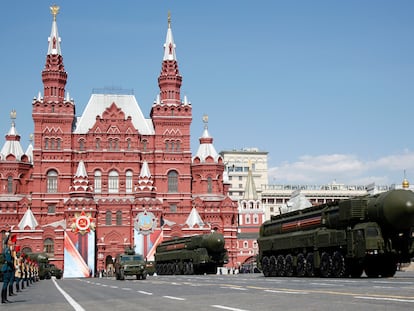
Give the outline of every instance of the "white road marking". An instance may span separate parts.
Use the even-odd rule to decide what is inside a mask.
[[[68,294],[58,285],[54,277],[53,276],[52,280],[57,289],[58,289],[65,298],[73,308],[77,311],[85,311],[85,309],[80,305]]]
[[[294,294],[310,294],[307,292],[301,292],[282,290],[265,290],[265,292],[276,293]]]
[[[227,287],[219,287],[223,289],[228,289],[239,290],[243,291],[247,290],[246,288],[238,287],[229,286]]]
[[[139,293],[146,295],[153,295],[153,293],[142,291],[136,291]]]
[[[172,296],[163,296],[164,298],[176,300],[179,300],[182,301],[187,299],[183,298]]]
[[[358,299],[375,300],[388,301],[405,302],[414,303],[414,300],[408,299],[393,298],[381,297],[376,297],[358,296],[354,296],[354,298]]]
[[[247,311],[246,309],[242,309],[230,307],[219,305],[212,305],[210,306],[216,308],[221,309],[235,311]]]

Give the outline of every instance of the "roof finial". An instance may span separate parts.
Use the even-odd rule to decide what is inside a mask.
[[[16,113],[15,109],[13,109],[10,114],[10,116],[12,120],[16,119]]]
[[[408,189],[409,187],[409,182],[406,177],[406,171],[404,168],[404,179],[402,183],[402,187],[405,189]]]
[[[51,13],[53,16],[53,20],[56,21],[56,17],[59,12],[60,7],[58,5],[54,4],[50,7]]]
[[[206,130],[208,127],[208,116],[209,115],[205,114],[203,116],[203,123],[205,124],[204,127]]]
[[[16,113],[17,112],[13,109],[10,114],[11,120],[12,120],[12,124],[13,128],[15,125]]]
[[[168,13],[168,28],[171,28],[171,14],[169,10]]]

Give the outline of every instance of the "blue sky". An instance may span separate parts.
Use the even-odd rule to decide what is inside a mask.
[[[405,175],[414,184],[414,146],[412,122],[414,111],[414,1],[406,0],[307,0],[265,1],[222,0],[196,1],[191,0],[113,1],[55,1],[62,8],[57,19],[65,68],[68,73],[67,90],[75,100],[77,116],[81,114],[94,88],[113,87],[132,89],[145,116],[149,117],[151,106],[159,90],[157,80],[160,71],[167,26],[167,13],[171,11],[173,32],[180,72],[183,77],[182,96],[186,95],[193,105],[192,152],[196,152],[203,128],[202,115],[209,114],[209,129],[217,151],[255,147],[268,152],[269,179],[270,183],[321,184],[333,182],[351,184],[385,184],[400,183]],[[0,133],[6,134],[10,127],[10,110],[17,110],[16,126],[20,135],[23,148],[27,148],[29,134],[33,132],[31,99],[42,90],[41,72],[44,66],[52,20],[49,7],[54,2],[21,0],[17,1],[2,1],[0,5]]]

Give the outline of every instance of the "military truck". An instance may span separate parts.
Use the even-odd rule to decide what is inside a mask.
[[[143,256],[135,253],[135,251],[131,248],[127,248],[124,253],[117,255],[114,265],[115,267],[115,275],[117,280],[125,280],[125,277],[130,276],[136,276],[136,279],[146,279],[147,275],[146,262]]]

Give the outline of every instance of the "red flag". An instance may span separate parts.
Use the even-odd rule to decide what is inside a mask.
[[[21,246],[20,245],[16,245],[15,250],[17,252],[19,252],[21,250]]]
[[[17,235],[12,235],[11,238],[11,242],[16,243],[17,241]]]

